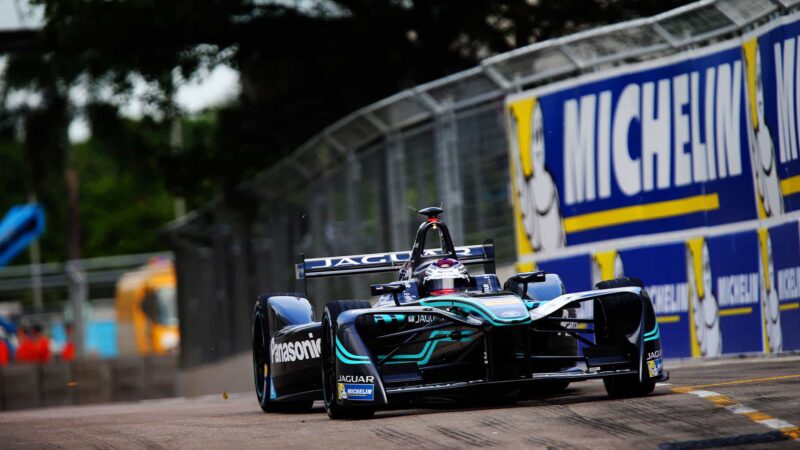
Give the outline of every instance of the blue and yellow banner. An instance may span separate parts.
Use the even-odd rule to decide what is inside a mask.
[[[506,103],[518,254],[522,260],[535,252],[553,252],[563,247],[638,235],[647,235],[775,217],[800,209],[800,45],[800,21],[795,16],[775,22],[743,39],[736,39],[700,50],[687,51],[667,58],[586,75],[510,96]]]
[[[667,62],[614,72],[604,77],[592,76],[550,86],[512,97],[508,100],[508,117],[512,142],[511,157],[520,237],[528,240],[521,245],[534,251],[641,234],[649,234],[742,221],[757,218],[748,146],[746,94],[741,46],[730,46],[704,55],[672,59]]]
[[[727,354],[775,353],[800,349],[800,221],[792,220],[781,224],[751,230],[702,236],[651,245],[630,245],[567,257],[542,259],[538,264],[538,269],[559,274],[570,292],[589,290],[599,281],[626,276],[641,279],[652,301],[660,328],[664,357],[715,357]],[[592,317],[591,307],[581,312],[584,317]]]
[[[591,73],[509,96],[506,105],[518,262],[562,275],[570,291],[581,290],[603,280],[626,275],[642,279],[654,303],[667,357],[703,357],[756,352],[772,353],[800,349],[800,95],[800,13],[774,19],[743,37],[651,61]],[[562,257],[562,250],[571,247],[568,258]]]

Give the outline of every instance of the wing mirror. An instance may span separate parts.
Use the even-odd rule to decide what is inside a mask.
[[[396,306],[401,306],[399,301],[398,294],[402,293],[406,288],[405,284],[401,282],[394,282],[390,283],[380,284],[371,285],[371,295],[376,296],[381,296],[387,294],[391,294]]]
[[[518,294],[523,298],[528,298],[528,285],[533,282],[534,283],[546,281],[546,272],[542,271],[538,271],[536,272],[529,272],[517,274],[508,279],[504,285],[504,289]]]

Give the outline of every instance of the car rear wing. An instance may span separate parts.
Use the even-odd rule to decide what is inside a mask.
[[[296,279],[301,280],[312,278],[397,271],[411,256],[411,251],[402,251],[400,252],[393,252],[306,259],[303,253],[298,255],[298,260],[295,266]],[[488,240],[480,245],[454,247],[459,261],[466,265],[483,264],[485,273],[495,273],[495,256],[493,240]],[[424,250],[424,257],[444,255],[441,249]]]

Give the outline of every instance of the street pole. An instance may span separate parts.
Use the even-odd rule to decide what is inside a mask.
[[[86,356],[84,347],[85,339],[84,306],[88,296],[87,283],[86,275],[79,260],[72,260],[67,262],[66,269],[69,297],[72,309],[73,317],[73,334],[72,339],[75,346],[76,355],[80,357]]]
[[[35,312],[43,312],[42,286],[41,257],[40,247],[38,238],[33,240],[33,241],[29,248],[32,292]],[[37,203],[37,198],[35,193],[31,193],[29,196],[29,202],[33,204]]]
[[[176,112],[171,122],[170,143],[173,156],[179,153],[183,146],[183,141],[182,124],[180,114]],[[177,195],[174,199],[174,214],[176,219],[186,215],[186,205],[185,198]]]

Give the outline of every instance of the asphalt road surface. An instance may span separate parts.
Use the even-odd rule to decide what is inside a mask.
[[[575,383],[563,394],[502,406],[421,409],[379,412],[374,419],[361,421],[330,421],[319,404],[311,414],[262,414],[252,393],[186,398],[119,404],[56,408],[0,413],[0,448],[366,448],[461,448],[476,447],[594,449],[660,448],[665,449],[731,447],[756,448],[800,448],[800,407],[800,356],[786,357],[725,360],[702,363],[667,363],[672,379],[658,386],[654,394],[637,399],[609,400],[600,381]]]

